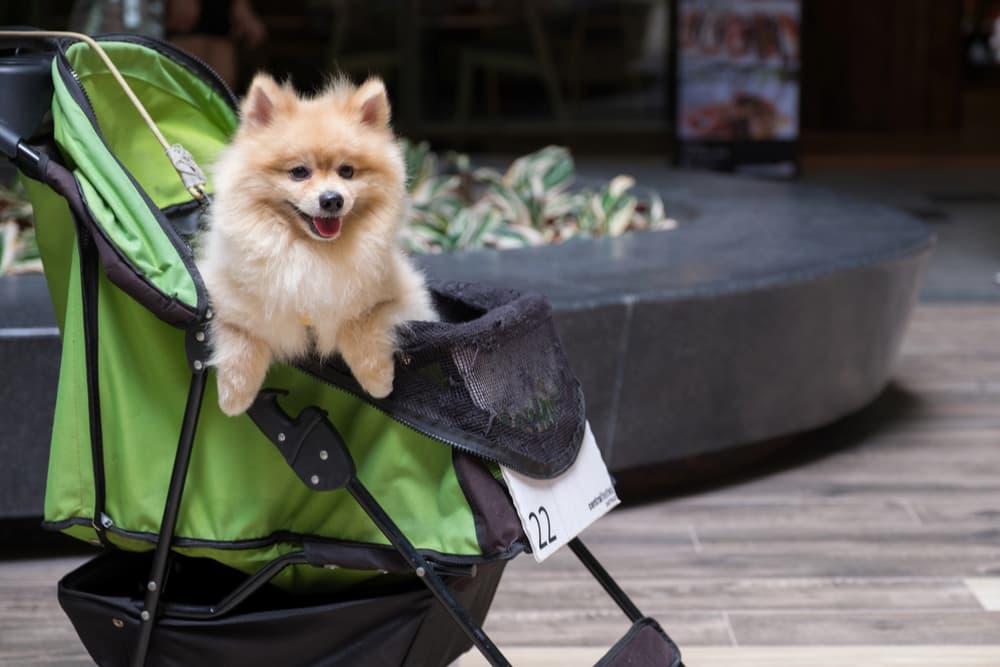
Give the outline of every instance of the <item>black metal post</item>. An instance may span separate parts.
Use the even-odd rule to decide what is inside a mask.
[[[601,585],[633,623],[645,617],[642,613],[600,563],[577,537],[569,542],[569,547],[577,557]]]
[[[227,614],[257,591],[267,584],[288,567],[294,565],[303,565],[309,562],[303,551],[286,554],[271,561],[261,569],[251,576],[247,580],[218,603],[209,605],[194,605],[167,602],[162,605],[163,615],[167,617],[191,620],[204,620],[217,618]]]
[[[193,371],[166,502],[142,610],[140,631],[132,661],[132,667],[143,667],[146,661],[153,628],[159,610],[160,598],[164,586],[171,545],[174,535],[191,455],[206,382],[206,369],[202,367]]]
[[[396,4],[395,10],[397,17],[397,52],[399,56],[399,83],[398,127],[402,128],[404,136],[422,136],[422,126],[421,91],[420,82],[422,66],[420,55],[421,34],[423,29],[418,0],[405,0]]]
[[[356,476],[345,485],[348,491],[362,507],[380,530],[384,534],[431,591],[453,619],[471,640],[493,667],[512,667],[498,648],[464,607],[455,599],[450,590],[433,568],[418,552]]]

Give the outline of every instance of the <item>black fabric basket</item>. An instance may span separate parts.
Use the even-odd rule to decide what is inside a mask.
[[[251,667],[383,667],[447,665],[472,646],[472,642],[456,628],[428,589],[414,577],[394,577],[392,583],[373,588],[353,589],[340,596],[321,599],[290,595],[270,585],[256,592],[232,612],[218,619],[196,620],[163,617],[155,625],[146,664],[150,667],[230,666]],[[152,554],[111,552],[98,556],[65,576],[58,585],[59,601],[95,662],[101,667],[128,667],[141,623],[140,615]],[[244,575],[210,560],[176,557],[169,578],[167,605],[210,603],[237,586]],[[443,577],[450,590],[479,624],[483,622],[507,561],[499,561],[479,566],[474,577]]]
[[[551,307],[545,296],[471,283],[432,281],[430,287],[440,322],[411,322],[400,331],[401,350],[397,361],[392,395],[385,399],[366,399],[394,418],[487,460],[495,461],[531,477],[547,480],[562,473],[575,461],[584,436],[586,416],[582,388],[570,367],[551,316]],[[311,374],[359,395],[364,394],[342,359],[311,360],[298,364]]]

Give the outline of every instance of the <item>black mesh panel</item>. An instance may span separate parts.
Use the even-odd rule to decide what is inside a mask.
[[[415,322],[402,335],[402,349],[398,358],[393,392],[387,400],[375,400],[365,395],[340,360],[323,364],[314,360],[302,365],[306,370],[363,397],[396,418],[439,439],[533,477],[546,478],[562,473],[575,459],[583,435],[584,407],[581,386],[570,370],[551,318],[551,309],[543,297],[461,283],[444,283],[431,286],[442,322]]]

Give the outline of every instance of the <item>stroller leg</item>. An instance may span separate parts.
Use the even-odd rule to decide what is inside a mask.
[[[646,619],[643,614],[589,550],[577,537],[569,542],[569,547],[581,562],[602,586],[631,621],[636,624],[641,621],[648,622],[652,619]],[[662,637],[664,642],[669,645],[676,654],[676,667],[684,667],[684,663],[679,661],[679,651],[658,625],[653,621]],[[605,663],[609,656],[605,656],[597,665],[618,664],[617,662]]]
[[[569,542],[569,547],[582,563],[592,574],[621,609],[633,623],[643,618],[643,614],[600,563],[579,539],[575,538]]]
[[[171,543],[173,539],[188,469],[206,381],[206,370],[202,368],[193,371],[166,502],[144,601],[139,635],[132,659],[132,667],[143,667],[149,648],[152,631],[159,609],[161,592],[164,588]]]
[[[431,591],[453,619],[471,640],[493,667],[512,667],[508,661],[481,627],[455,598],[444,582],[414,547],[355,475],[346,485],[348,491],[362,507],[380,530],[384,534]]]

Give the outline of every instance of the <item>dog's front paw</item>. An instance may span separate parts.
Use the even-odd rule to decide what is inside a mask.
[[[355,373],[357,381],[367,393],[374,398],[379,399],[385,398],[392,392],[394,380],[394,364],[391,357],[378,364],[372,364],[367,368]]]
[[[224,323],[219,320],[213,330],[213,339],[214,355],[210,363],[216,369],[219,407],[227,416],[235,416],[244,413],[254,401],[264,381],[271,360],[271,350],[264,341],[251,335],[241,328]]]
[[[256,398],[259,387],[248,384],[245,379],[229,373],[219,372],[217,384],[220,411],[231,417],[245,413],[253,403]]]

